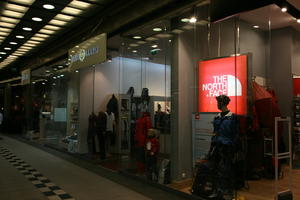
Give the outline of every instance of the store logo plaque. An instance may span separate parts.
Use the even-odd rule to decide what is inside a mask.
[[[106,34],[101,34],[86,41],[80,44],[69,50],[69,71],[73,71],[77,69],[90,66],[104,62],[106,59],[106,44],[107,38]]]
[[[241,55],[239,56],[233,56],[208,60],[200,61],[199,64],[199,88],[198,90],[199,94],[198,101],[199,99],[199,104],[198,112],[218,112],[217,103],[215,97],[221,95],[226,95],[230,97],[231,101],[229,105],[229,108],[232,112],[243,115],[247,113],[247,55]]]

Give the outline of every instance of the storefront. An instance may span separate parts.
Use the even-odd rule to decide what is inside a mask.
[[[231,99],[228,108],[239,117],[238,129],[233,133],[239,136],[238,149],[234,158],[234,166],[230,172],[235,182],[234,194],[249,199],[273,199],[275,195],[275,153],[294,151],[286,154],[285,160],[280,160],[279,182],[284,188],[288,187],[288,157],[292,158],[293,189],[296,200],[297,181],[299,174],[299,99],[297,77],[300,73],[298,65],[299,41],[299,23],[287,12],[282,12],[281,8],[274,4],[239,14],[218,22],[210,22],[210,4],[206,2],[192,8],[177,11],[164,18],[152,21],[108,38],[100,35],[76,46],[69,51],[69,58],[58,63],[32,71],[32,81],[34,124],[40,124],[32,130],[38,130],[41,141],[77,154],[114,170],[118,170],[160,183],[172,188],[191,194],[193,182],[197,180],[197,170],[205,158],[210,148],[214,129],[212,122],[219,111],[215,97],[224,94]],[[209,197],[221,188],[209,181],[209,189],[194,194]],[[148,145],[150,140],[156,146],[151,158],[147,153],[152,151]],[[274,117],[290,117],[280,118],[279,129],[275,129]],[[156,170],[148,158],[156,161]],[[222,172],[217,170],[214,175],[223,176]],[[104,39],[99,46],[94,46],[100,39]],[[290,133],[288,126],[294,127]],[[275,138],[275,131],[279,136]]]

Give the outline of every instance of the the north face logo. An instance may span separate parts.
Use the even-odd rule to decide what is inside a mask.
[[[223,75],[219,76],[213,76],[213,82],[209,83],[204,83],[202,86],[202,91],[206,91],[206,97],[213,97],[218,96],[223,94],[229,96],[242,96],[242,87],[241,83],[235,76],[231,75]]]

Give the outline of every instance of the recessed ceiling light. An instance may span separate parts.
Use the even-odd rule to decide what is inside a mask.
[[[18,18],[22,18],[24,14],[24,13],[12,11],[10,10],[3,10],[2,13],[4,16]]]
[[[68,22],[60,20],[54,19],[53,19],[48,23],[54,25],[63,26],[68,23]]]
[[[28,27],[23,27],[22,29],[26,31],[32,31],[32,28]]]
[[[155,48],[159,47],[157,46],[159,45],[153,45],[150,47]]]
[[[48,9],[50,10],[55,8],[56,7],[50,4],[45,4],[44,3],[43,8]]]
[[[73,0],[69,5],[73,7],[81,9],[85,9],[91,6],[92,4],[76,0]]]
[[[7,47],[3,48],[6,50],[11,50],[11,48]]]
[[[10,42],[10,44],[15,45],[19,44],[15,42]]]
[[[40,33],[47,34],[54,34],[55,32],[56,31],[46,29],[42,29],[38,32]]]
[[[60,65],[60,66],[57,67],[60,68],[60,69],[64,67]]]
[[[55,75],[53,78],[54,79],[56,79]]]
[[[70,7],[66,7],[60,12],[67,14],[73,15],[77,15],[81,13],[82,11],[82,10],[75,8]]]
[[[33,17],[32,20],[34,21],[41,22],[42,20],[42,18],[37,17]]]
[[[78,71],[80,70],[75,70],[76,73],[80,72]]]
[[[46,85],[44,84],[46,83],[42,82],[43,85]]]
[[[70,21],[75,18],[75,17],[67,15],[61,14],[57,14],[54,18],[54,19],[66,21]]]
[[[162,29],[158,27],[154,28],[153,27],[153,31],[158,32],[162,31]]]
[[[300,19],[297,19],[297,23],[300,23]]]
[[[0,17],[0,26],[8,28],[14,28],[15,26],[15,24],[11,23],[9,23],[1,21],[2,19],[1,18],[3,17]]]
[[[287,7],[282,7],[281,10],[283,12],[287,12]]]
[[[134,50],[131,52],[136,53],[137,53],[137,50]]]
[[[6,55],[6,52],[0,52],[0,54],[5,55]]]
[[[0,60],[2,58],[0,55]]]
[[[44,71],[47,73],[50,73],[50,71],[48,70]]]
[[[255,25],[252,27],[258,29],[260,27],[257,25]]]
[[[55,71],[57,71],[57,68],[52,69]]]
[[[141,39],[143,37],[139,36],[133,36],[134,39]]]
[[[25,36],[19,35],[17,35],[16,38],[23,39],[24,37]]]
[[[191,17],[189,21],[190,23],[194,23],[198,20],[194,17]]]
[[[77,45],[76,48],[79,48],[79,45]]]
[[[181,21],[182,22],[186,23],[190,21],[190,19],[186,18],[182,18]]]

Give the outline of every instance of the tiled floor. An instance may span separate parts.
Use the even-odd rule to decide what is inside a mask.
[[[51,195],[46,187],[40,188],[34,186],[33,179],[38,177],[27,178],[13,165],[15,161],[22,163],[23,161],[36,171],[35,172],[43,175],[43,179],[50,180],[54,184],[48,187],[58,196],[66,193],[76,200],[119,200],[136,200],[148,200],[152,199],[159,200],[181,200],[186,198],[175,193],[171,193],[134,179],[129,178],[111,170],[104,169],[98,165],[92,164],[62,153],[50,149],[45,151],[9,137],[3,136],[3,140],[0,140],[0,146],[4,152],[10,152],[15,156],[10,163],[5,157],[0,156],[0,200],[33,200],[60,199],[51,193]],[[47,197],[48,192],[50,196]]]

